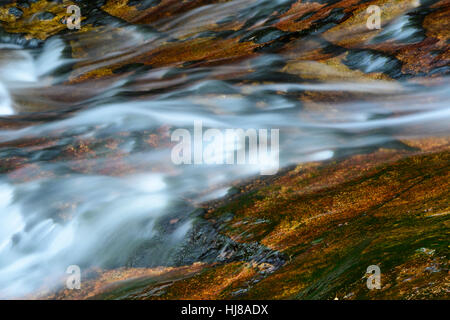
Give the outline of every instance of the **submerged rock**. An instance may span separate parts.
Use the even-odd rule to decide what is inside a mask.
[[[302,164],[284,168],[278,175],[237,184],[221,200],[202,204],[200,210],[185,204],[168,209],[169,214],[154,219],[155,233],[112,262],[87,270],[87,289],[76,293],[63,290],[46,295],[51,298],[210,299],[401,299],[448,298],[449,141],[444,123],[441,136],[417,140],[413,126],[395,127],[395,120],[411,121],[403,115],[420,116],[409,104],[419,109],[421,103],[439,111],[448,100],[444,91],[449,70],[450,7],[443,1],[398,1],[394,0],[281,1],[163,0],[136,1],[132,0],[62,1],[35,0],[31,1],[3,1],[0,5],[0,42],[26,49],[30,61],[38,60],[42,69],[34,72],[28,94],[0,86],[0,108],[8,110],[12,100],[22,108],[18,114],[0,118],[2,130],[17,129],[15,138],[3,139],[0,144],[0,171],[10,183],[36,182],[31,189],[47,191],[54,207],[44,209],[47,220],[63,225],[82,202],[77,195],[62,193],[74,178],[88,176],[121,186],[107,194],[105,198],[132,187],[104,177],[118,177],[145,172],[165,172],[172,181],[178,171],[163,163],[152,164],[150,151],[164,151],[171,147],[170,130],[177,122],[162,123],[158,115],[167,110],[177,111],[164,119],[196,114],[229,119],[260,117],[268,123],[296,122],[292,127],[301,142],[324,143],[323,150]],[[367,266],[379,265],[383,276],[382,289],[370,292],[365,281]],[[382,29],[371,30],[366,27],[368,6],[377,4],[382,10]],[[82,14],[80,31],[67,29],[68,5],[79,5]],[[439,83],[437,95],[413,95],[431,89]],[[34,196],[26,199],[29,211],[39,194],[28,191]],[[378,127],[380,119],[392,121],[390,127]],[[11,243],[18,246],[23,239],[15,234]],[[68,203],[59,203],[55,197],[63,194]],[[143,225],[137,222],[130,225],[138,230]],[[402,108],[395,108],[396,101],[402,101]],[[360,112],[369,103],[371,111]],[[62,63],[47,69],[56,60]],[[132,129],[121,125],[130,121]],[[148,110],[139,103],[150,103]],[[133,112],[122,113],[126,106]],[[192,110],[182,110],[187,104]]]

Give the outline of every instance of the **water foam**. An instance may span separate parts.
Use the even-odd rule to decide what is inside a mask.
[[[32,50],[26,50],[16,46],[0,44],[0,116],[6,116],[15,114],[14,101],[14,94],[26,94],[28,88],[39,88],[45,76],[50,74],[67,62],[62,56],[64,48],[64,42],[60,39],[54,38],[47,41],[41,52],[36,58],[33,54]]]

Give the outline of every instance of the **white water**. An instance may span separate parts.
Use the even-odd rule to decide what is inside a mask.
[[[199,202],[223,196],[233,181],[259,174],[259,166],[175,166],[170,159],[170,148],[141,149],[137,138],[130,134],[116,150],[132,169],[116,176],[103,171],[115,160],[99,147],[97,158],[84,155],[68,159],[45,158],[53,149],[64,150],[77,140],[109,136],[117,138],[122,132],[137,133],[154,131],[164,127],[192,129],[194,120],[201,120],[204,126],[218,129],[237,128],[280,129],[280,167],[295,163],[333,159],[340,151],[380,145],[397,139],[442,135],[448,133],[450,116],[450,97],[448,77],[424,87],[406,82],[371,81],[362,83],[357,81],[296,84],[281,82],[238,87],[210,76],[200,68],[201,78],[194,73],[186,78],[163,79],[171,70],[164,68],[152,70],[138,77],[139,83],[130,83],[122,78],[106,81],[96,88],[91,88],[89,83],[66,85],[54,71],[64,64],[78,62],[65,60],[62,56],[64,41],[54,38],[40,52],[34,52],[15,47],[0,48],[0,116],[28,115],[20,112],[23,103],[38,102],[49,110],[84,108],[68,117],[12,129],[0,129],[0,142],[12,142],[36,138],[50,139],[56,145],[36,150],[34,145],[19,148],[42,175],[32,176],[29,167],[17,168],[12,175],[0,176],[0,297],[15,297],[30,293],[46,284],[61,285],[60,279],[69,265],[77,264],[85,268],[93,266],[107,267],[123,265],[141,243],[157,234],[154,225],[157,218],[172,213],[174,203],[188,199]],[[119,60],[126,56],[134,56],[160,44],[161,40],[141,33],[133,27],[125,29],[123,37],[106,58],[100,55],[78,70],[82,73]],[[280,94],[306,91],[361,93],[374,96],[373,100],[343,102],[334,104],[319,102],[316,108],[306,107],[299,101]],[[270,72],[269,63],[279,56],[267,55],[253,60],[216,67],[211,73],[226,80],[251,62],[254,69]],[[154,96],[145,97],[138,100],[117,98],[117,94],[161,87],[170,87],[179,84],[185,85]],[[179,34],[186,34],[182,25],[199,15],[207,16],[208,7],[203,7],[166,25],[167,29]],[[368,72],[378,69],[386,62],[384,58],[367,56],[361,63],[369,66]],[[171,237],[174,243],[183,238],[190,226],[189,222],[178,227]],[[61,95],[83,92],[68,102]],[[112,44],[99,42],[98,53]],[[228,3],[220,5],[231,14],[233,9]],[[2,158],[16,150],[4,148]],[[87,36],[85,44],[92,44],[95,39]],[[256,100],[266,103],[263,107],[257,105]],[[49,92],[62,93],[51,96]],[[14,179],[18,176],[30,179]]]
[[[0,81],[0,116],[13,114],[14,112],[12,108],[12,102],[8,91]]]
[[[48,81],[45,77],[66,62],[62,58],[62,51],[64,48],[64,44],[60,39],[54,38],[45,43],[40,54],[34,57],[33,52],[22,50],[19,46],[3,45],[0,44],[0,116],[11,115],[15,113],[14,102],[14,94],[18,92],[24,92],[26,89],[43,87]]]

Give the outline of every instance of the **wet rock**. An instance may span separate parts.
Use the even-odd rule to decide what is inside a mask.
[[[37,18],[40,20],[52,20],[56,15],[50,12],[43,12],[39,14],[38,13]]]
[[[382,29],[378,35],[371,39],[369,43],[373,44],[377,44],[396,41],[394,42],[406,43],[411,44],[420,42],[426,39],[425,31],[422,26],[424,15],[420,14],[409,13],[409,14],[400,17]]]
[[[158,222],[155,228],[161,232],[151,240],[142,245],[136,252],[127,265],[133,267],[176,266],[190,265],[199,262],[210,264],[213,263],[230,263],[236,261],[253,262],[258,264],[267,263],[271,266],[268,270],[271,272],[279,268],[285,263],[286,259],[284,255],[269,249],[256,242],[248,243],[239,243],[220,233],[224,223],[233,218],[231,213],[225,214],[214,222],[209,221],[204,219],[205,210],[197,209],[188,214],[179,212],[165,217]],[[180,239],[175,242],[173,237],[182,225],[189,225],[190,227],[187,233]]]
[[[240,189],[235,187],[231,187],[227,192],[227,196],[232,196],[240,193]]]
[[[343,62],[347,66],[352,69],[356,69],[360,70],[365,73],[373,73],[377,72],[386,74],[393,78],[398,78],[402,76],[401,67],[402,69],[402,63],[394,57],[389,56],[379,52],[377,52],[362,50],[358,51],[354,50],[355,51],[350,51]]]
[[[0,42],[5,43],[16,45],[22,47],[31,49],[40,47],[43,45],[44,41],[39,39],[33,39],[35,38],[30,39],[27,37],[25,33],[12,33],[6,32],[0,25]]]
[[[149,8],[154,7],[161,3],[161,0],[142,0],[144,1],[138,0],[129,0],[127,4],[129,6],[135,6],[140,10],[145,10]]]
[[[286,34],[286,32],[281,31],[278,29],[271,27],[268,27],[253,31],[241,38],[240,42],[244,42],[251,41],[260,44],[269,42],[274,41]]]
[[[18,8],[14,7],[10,8],[8,12],[12,15],[17,18],[21,18],[23,15],[23,11]]]

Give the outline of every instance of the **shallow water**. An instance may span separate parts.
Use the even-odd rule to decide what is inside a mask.
[[[3,168],[0,178],[0,296],[12,297],[27,294],[46,284],[57,284],[69,265],[79,265],[84,269],[94,266],[107,268],[127,265],[142,243],[158,235],[162,231],[154,227],[157,219],[183,207],[192,208],[198,203],[224,196],[233,181],[259,175],[260,169],[278,159],[280,168],[303,162],[328,160],[385,146],[391,148],[408,148],[398,140],[448,135],[450,111],[449,77],[443,76],[432,78],[399,77],[395,80],[367,78],[309,59],[301,59],[299,77],[279,70],[295,61],[298,55],[328,45],[315,40],[318,35],[310,35],[293,40],[291,49],[281,52],[263,52],[235,60],[214,61],[212,65],[192,63],[181,68],[179,64],[149,68],[142,64],[127,64],[128,69],[94,81],[81,76],[91,71],[129,60],[159,47],[171,39],[199,37],[211,20],[227,17],[253,19],[255,24],[262,23],[268,10],[285,5],[285,1],[241,1],[201,6],[167,20],[153,22],[146,28],[115,21],[94,31],[80,34],[69,33],[52,37],[39,47],[4,43],[0,47],[0,155],[12,164]],[[201,121],[205,128],[280,129],[280,151],[258,165],[175,165],[171,160],[170,134],[179,127],[193,131],[194,121]],[[375,41],[421,41],[407,17],[402,14]],[[394,67],[389,57],[362,50],[349,61],[367,74]],[[170,249],[180,243],[192,224],[188,220],[172,232],[166,246],[168,256],[156,256],[150,266],[171,262]],[[66,55],[69,44],[85,52],[77,57]],[[263,36],[259,41],[277,38],[276,31]],[[309,100],[299,99],[306,93],[317,93]],[[235,147],[226,145],[223,152],[234,152]]]

